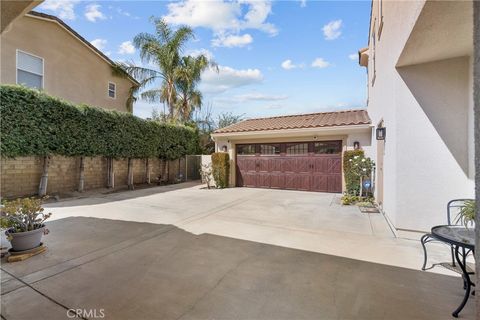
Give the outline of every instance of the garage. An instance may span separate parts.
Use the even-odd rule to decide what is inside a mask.
[[[339,193],[343,191],[344,183],[342,168],[342,153],[347,150],[371,148],[372,130],[371,122],[366,110],[350,110],[279,116],[263,118],[248,119],[217,130],[212,135],[216,148],[216,152],[227,152],[230,157],[230,171],[229,186],[309,191]]]
[[[342,141],[321,141],[319,142],[304,142],[264,144],[251,144],[237,145],[236,164],[237,186],[284,189],[326,192],[342,192],[341,154],[342,148]]]

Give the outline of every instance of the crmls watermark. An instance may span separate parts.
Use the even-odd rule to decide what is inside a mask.
[[[102,307],[102,309],[84,309],[78,308],[80,309],[68,309],[67,312],[67,317],[72,319],[75,318],[99,319],[105,318],[105,311]]]

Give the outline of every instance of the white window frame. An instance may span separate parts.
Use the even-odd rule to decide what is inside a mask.
[[[109,81],[107,87],[107,97],[111,99],[116,99],[116,90],[117,86],[115,82]],[[114,86],[114,97],[111,97],[109,93],[110,93],[110,84],[113,84]]]
[[[45,89],[44,88],[45,78],[45,60],[44,58],[28,52],[24,51],[25,50],[16,49],[16,64],[15,75],[16,79],[15,83],[18,84],[18,70],[19,70],[37,75],[42,77],[41,90]],[[18,63],[18,54],[21,53],[29,55],[42,60],[42,74],[40,74],[19,68]]]

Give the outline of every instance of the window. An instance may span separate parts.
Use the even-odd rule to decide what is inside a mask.
[[[263,155],[279,155],[280,153],[280,145],[278,144],[264,144],[260,145],[260,154]]]
[[[17,84],[24,85],[31,88],[43,89],[44,62],[42,58],[35,56],[19,50],[17,50]]]
[[[342,146],[341,145],[341,141],[329,141],[325,142],[315,142],[314,145],[314,153],[317,154],[337,154],[341,153]]]
[[[111,98],[115,99],[116,97],[116,84],[111,82],[109,82],[108,85],[108,96]]]
[[[237,147],[237,154],[240,155],[254,155],[255,153],[255,145],[240,145],[238,146]]]
[[[286,154],[293,155],[298,155],[307,154],[308,152],[308,143],[297,143],[293,144],[286,144]]]

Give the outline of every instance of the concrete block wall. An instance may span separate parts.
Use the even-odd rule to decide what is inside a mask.
[[[43,167],[43,157],[19,157],[12,159],[1,158],[0,163],[0,196],[4,198],[11,198],[29,196],[37,194]],[[51,156],[49,162],[49,174],[47,188],[47,194],[51,195],[69,193],[77,190],[80,171],[80,157],[73,157]],[[84,189],[89,190],[101,188],[105,188],[107,184],[107,159],[103,157],[85,157],[84,162],[85,173]],[[114,159],[115,188],[127,187],[128,159]],[[146,183],[145,166],[145,159],[133,159],[133,178],[134,184],[141,184]],[[169,182],[175,182],[179,172],[185,177],[185,158],[169,161]],[[157,177],[162,176],[163,160],[156,158],[149,159],[151,183],[155,185]]]
[[[37,157],[21,157],[23,158],[9,159],[1,159],[0,165],[1,165],[0,171],[1,171],[0,177],[1,187],[1,197],[10,197],[18,195],[32,195],[38,192],[38,189],[42,171],[42,159]]]

